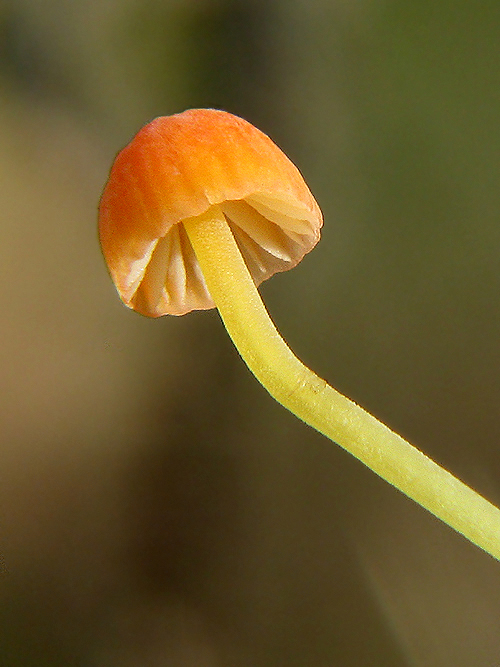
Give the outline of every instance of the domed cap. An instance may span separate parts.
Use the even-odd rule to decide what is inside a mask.
[[[210,109],[195,109],[171,116],[157,118],[141,129],[132,141],[117,155],[101,199],[99,210],[99,230],[101,245],[111,276],[124,303],[142,314],[155,317],[167,314],[181,315],[195,309],[206,309],[214,307],[192,248],[182,224],[184,220],[204,214],[210,207],[219,206],[230,226],[250,272],[257,285],[277,272],[288,270],[297,264],[318,242],[322,223],[321,211],[298,170],[270,138],[246,121],[227,112]]]

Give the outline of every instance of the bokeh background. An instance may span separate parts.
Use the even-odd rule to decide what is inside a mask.
[[[331,667],[492,667],[500,664],[500,566],[376,477],[359,463],[275,405],[238,358],[214,311],[158,320],[144,319],[120,305],[100,255],[96,232],[96,205],[114,155],[148,119],[194,107],[219,107],[243,116],[271,135],[301,168],[326,217],[322,241],[294,272],[278,276],[261,288],[266,303],[289,344],[309,366],[495,502],[500,504],[500,186],[500,4],[493,0],[77,0],[3,0],[0,4],[0,225],[2,305],[0,313],[0,665],[7,667]]]

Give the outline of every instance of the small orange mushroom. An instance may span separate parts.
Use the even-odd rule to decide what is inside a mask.
[[[357,457],[378,474],[490,554],[500,560],[500,510],[313,373],[292,352],[280,336],[260,298],[256,286],[272,274],[295,266],[319,239],[323,215],[296,167],[267,136],[245,121],[223,111],[197,109],[154,120],[137,134],[131,143],[118,154],[103,193],[99,211],[100,243],[112,277],[124,303],[143,314],[155,317],[217,307],[228,332],[247,365],[271,395],[294,414]]]
[[[270,138],[246,121],[227,112],[211,109],[198,109],[171,116],[158,118],[142,128],[130,144],[118,154],[102,197],[100,207],[100,240],[112,277],[125,304],[147,316],[182,315],[194,309],[207,309],[215,306],[183,225],[185,220],[204,214],[212,207],[217,207],[227,220],[256,285],[278,272],[293,268],[320,239],[322,214],[299,171]]]

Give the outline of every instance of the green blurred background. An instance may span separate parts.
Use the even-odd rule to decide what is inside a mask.
[[[500,224],[500,3],[496,0],[126,0],[3,0],[0,4],[0,224],[2,296],[0,362],[0,665],[7,667],[331,667],[491,667],[500,664],[500,566],[384,483],[351,457],[276,406],[240,361],[214,311],[152,321],[134,314],[120,304],[100,256],[96,232],[96,205],[114,155],[147,120],[191,107],[219,107],[243,116],[271,135],[299,166],[326,215],[322,241],[294,272],[276,277],[260,290],[276,322],[293,349],[312,368],[496,503],[500,503]]]

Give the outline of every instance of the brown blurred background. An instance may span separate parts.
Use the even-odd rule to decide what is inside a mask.
[[[274,404],[240,361],[214,312],[150,321],[123,308],[107,275],[96,238],[96,206],[114,154],[151,118],[198,106],[223,108],[245,117],[273,137],[299,166],[326,214],[322,243],[294,272],[274,278],[261,289],[273,317],[291,346],[308,365],[495,502],[500,504],[500,224],[500,4],[495,0],[145,0],[5,0],[0,3],[0,228],[2,303],[0,318],[0,665],[7,667],[362,667],[493,667],[500,664],[500,565],[382,482],[352,458]]]

